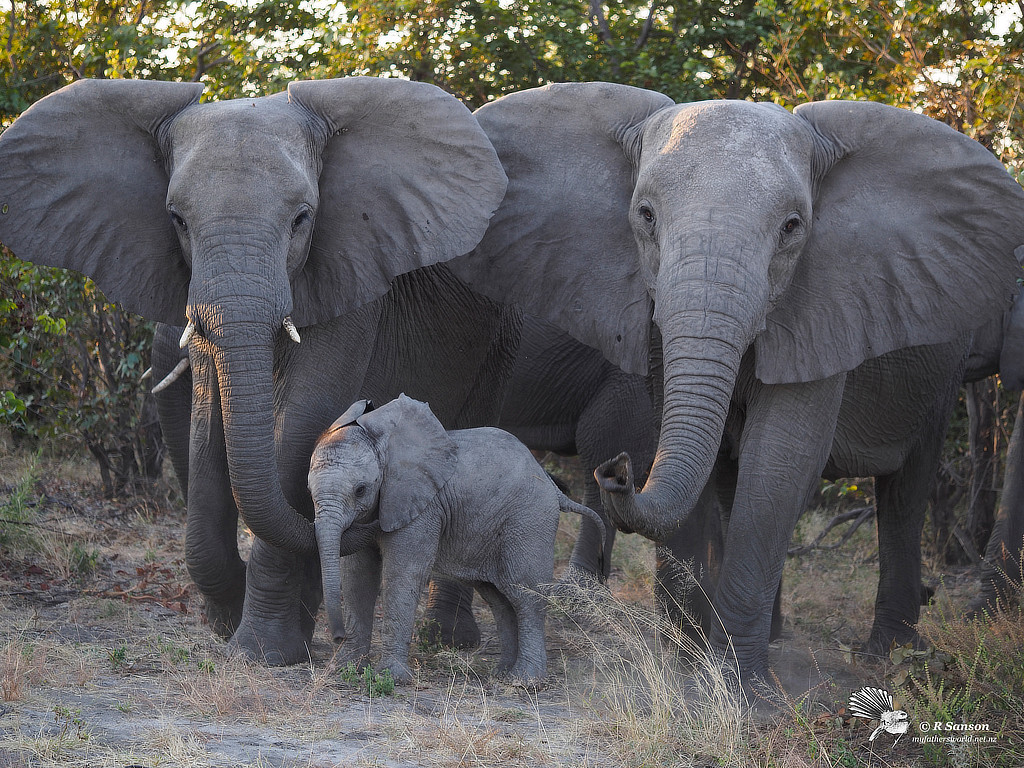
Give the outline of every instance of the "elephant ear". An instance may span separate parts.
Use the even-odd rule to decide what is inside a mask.
[[[1010,303],[1020,271],[1013,250],[1024,241],[1024,192],[991,153],[974,141],[939,122],[906,110],[868,102],[824,102],[802,105],[794,112],[815,130],[825,169],[818,183],[810,234],[791,284],[767,319],[767,328],[757,339],[757,376],[767,383],[810,381],[855,368],[862,361],[902,347],[946,342],[999,316]]]
[[[466,253],[478,243],[505,192],[506,178],[492,146],[468,109],[455,98],[431,84],[386,78],[354,77],[332,80],[294,82],[288,88],[289,99],[325,122],[329,136],[322,157],[319,207],[308,259],[302,272],[293,280],[294,320],[301,326],[328,320],[384,295],[395,276]]]
[[[372,440],[382,461],[383,477],[379,495],[379,517],[381,530],[390,533],[409,524],[432,503],[454,472],[457,464],[457,446],[426,404],[403,395],[359,418],[357,422]]]
[[[600,350],[613,362],[632,374],[646,372],[651,303],[639,271],[636,243],[628,219],[641,126],[649,116],[673,103],[669,97],[651,91],[608,83],[551,85],[506,96],[477,110],[475,115],[493,143],[509,177],[509,189],[480,246],[471,254],[453,261],[451,268],[472,286],[498,300],[515,300],[527,311],[562,327],[577,339]]]
[[[371,400],[365,399],[361,399],[356,401],[340,416],[331,424],[328,431],[345,427],[357,422],[361,416],[374,410],[375,408]]]
[[[165,206],[168,181],[159,135],[178,113],[197,102],[204,88],[201,84],[120,80],[82,80],[60,89],[31,106],[0,137],[0,241],[22,260],[79,271],[93,278],[107,297],[129,310],[172,325],[182,325],[190,275]]]
[[[1003,386],[1008,389],[1019,390],[1024,389],[1024,298],[1018,292],[1010,312],[1007,314],[999,357],[999,373]],[[1024,245],[1016,250],[1018,260],[1024,261]]]

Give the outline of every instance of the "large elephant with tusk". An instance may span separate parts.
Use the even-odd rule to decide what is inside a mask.
[[[204,596],[210,622],[239,652],[277,665],[305,660],[320,597],[318,564],[306,474],[315,439],[339,412],[361,396],[387,401],[403,391],[427,402],[450,429],[494,422],[518,338],[519,312],[473,294],[442,263],[475,247],[504,193],[507,181],[493,148],[467,108],[435,86],[392,79],[350,78],[293,84],[276,96],[202,103],[199,83],[81,80],[37,102],[0,136],[0,240],[22,259],[75,269],[92,276],[108,296],[132,311],[185,331],[163,330],[153,368],[164,379],[187,350],[191,375],[168,387],[176,469],[187,478],[186,564]],[[236,544],[238,515],[257,537],[247,564]]]

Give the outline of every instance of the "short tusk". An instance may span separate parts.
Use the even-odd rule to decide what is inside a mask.
[[[290,316],[284,319],[283,326],[290,338],[296,343],[301,343],[301,338],[295,325]]]
[[[152,367],[146,369],[146,371],[141,375],[140,380],[139,378],[140,383],[152,376],[153,372]]]
[[[190,362],[189,358],[184,358],[178,362],[174,369],[161,381],[152,389],[152,393],[156,394],[171,386],[190,366]]]
[[[187,324],[179,341],[179,348],[183,349],[186,347],[196,331],[196,324],[190,320]]]

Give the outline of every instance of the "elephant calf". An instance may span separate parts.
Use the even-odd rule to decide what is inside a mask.
[[[521,441],[496,427],[446,432],[427,405],[403,395],[376,410],[366,401],[358,401],[321,436],[312,455],[308,484],[316,509],[315,527],[322,567],[324,594],[333,639],[346,642],[348,658],[363,658],[368,652],[375,604],[383,576],[383,653],[380,667],[390,671],[397,682],[411,681],[408,656],[419,595],[431,573],[467,582],[478,590],[493,610],[501,645],[501,660],[494,673],[522,682],[536,682],[546,675],[545,606],[537,588],[553,580],[554,541],[560,511],[573,511],[591,519],[603,531],[604,523],[596,512],[563,496]],[[340,552],[347,555],[343,619]],[[353,551],[370,544],[366,531],[374,531],[375,546]]]

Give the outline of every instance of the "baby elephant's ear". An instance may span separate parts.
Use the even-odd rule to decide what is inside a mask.
[[[379,517],[381,530],[390,533],[409,524],[431,504],[454,473],[457,462],[457,446],[426,404],[401,395],[397,399],[361,416],[357,422],[366,432],[374,443],[382,459],[383,477],[379,498]]]
[[[374,406],[371,400],[363,399],[355,402],[339,417],[334,421],[329,429],[345,427],[357,422],[357,420],[365,414],[374,410]]]

